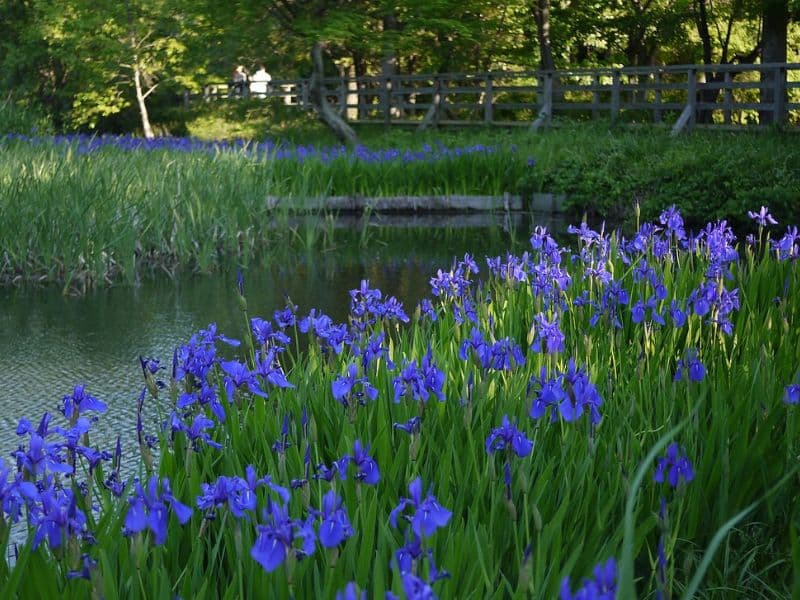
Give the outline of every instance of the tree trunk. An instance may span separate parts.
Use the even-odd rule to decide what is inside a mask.
[[[536,0],[534,8],[534,13],[537,29],[537,35],[540,54],[540,70],[554,70],[555,67],[550,38],[550,0]]]
[[[363,82],[358,82],[358,100],[357,119],[365,119],[368,115],[368,97],[366,93],[366,88]],[[367,74],[367,69],[365,61],[362,55],[358,53],[353,53],[353,61],[355,77],[359,79],[363,77]]]
[[[391,93],[393,86],[394,79],[398,72],[398,62],[395,44],[395,38],[400,29],[400,24],[395,14],[391,12],[383,16],[382,20],[383,26],[383,48],[381,62],[381,72],[386,89],[384,89],[385,98],[389,99],[390,105],[388,109],[394,116],[398,117],[402,116],[401,106],[403,102],[401,98],[394,97]]]
[[[763,25],[761,63],[785,63],[787,59],[787,32],[789,19],[788,0],[763,0]],[[774,104],[776,100],[775,90],[776,78],[780,75],[774,70],[761,71],[761,103]],[[783,119],[775,120],[775,112],[770,106],[759,112],[759,123],[766,124],[779,122]]]
[[[152,139],[155,137],[150,122],[145,99],[146,95],[142,89],[141,72],[137,63],[134,66],[134,79],[137,102],[141,117],[144,136],[148,139]]]
[[[537,29],[537,36],[540,55],[539,69],[543,71],[555,71],[555,66],[550,37],[550,0],[535,0],[534,13]],[[561,101],[560,80],[556,75],[549,80],[549,107],[543,103],[539,102],[537,93],[537,103],[543,106],[539,116],[532,126],[534,130],[538,128],[538,124],[543,115],[542,111],[546,109],[546,121],[550,122],[552,118],[552,103]]]
[[[344,144],[353,145],[358,141],[355,132],[339,114],[331,108],[326,99],[323,81],[324,74],[323,55],[324,43],[318,41],[312,46],[311,57],[313,67],[312,74],[309,84],[310,100],[320,119],[334,134]]]

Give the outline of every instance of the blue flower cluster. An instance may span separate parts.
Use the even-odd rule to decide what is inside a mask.
[[[343,145],[320,147],[312,145],[290,145],[269,140],[258,142],[244,140],[224,141],[206,141],[194,138],[168,136],[149,139],[127,135],[97,135],[75,134],[38,137],[9,133],[3,137],[7,140],[28,143],[32,145],[52,145],[69,147],[79,154],[88,154],[107,148],[112,148],[123,151],[141,151],[150,152],[161,151],[203,153],[214,155],[221,153],[243,153],[252,158],[265,158],[269,160],[293,160],[301,163],[312,160],[328,163],[338,160],[345,160],[370,164],[379,163],[429,163],[472,155],[491,155],[498,151],[497,147],[480,144],[451,148],[440,143],[435,145],[425,144],[418,150],[382,149],[371,149],[360,144],[351,149]]]
[[[433,334],[414,342],[416,350],[396,357],[395,335],[409,319],[397,298],[386,298],[365,280],[350,293],[350,315],[342,324],[316,310],[301,316],[290,302],[270,319],[251,318],[245,340],[245,360],[223,358],[217,344],[241,345],[219,333],[212,323],[174,352],[171,382],[161,382],[162,363],[152,358],[139,358],[145,383],[137,404],[137,432],[147,478],[127,480],[123,477],[121,443],[111,452],[92,446],[88,434],[107,406],[80,385],[61,399],[61,418],[46,413],[36,425],[23,418],[18,425],[19,446],[12,454],[16,470],[0,459],[0,524],[27,522],[34,548],[76,546],[69,576],[89,578],[97,560],[91,549],[98,508],[92,486],[120,500],[119,522],[123,535],[163,545],[178,528],[192,522],[202,531],[232,523],[236,531],[247,527],[252,535],[251,557],[268,573],[313,555],[320,544],[332,558],[358,532],[364,513],[348,513],[348,503],[391,485],[383,477],[398,474],[397,465],[377,465],[386,455],[385,439],[408,445],[409,465],[413,465],[423,429],[433,431],[444,423],[423,413],[429,400],[436,397],[439,417],[458,407],[445,402],[462,394],[463,421],[484,440],[486,474],[497,480],[493,460],[502,460],[507,504],[516,518],[512,495],[512,463],[522,481],[535,445],[525,428],[542,437],[550,429],[539,420],[549,413],[550,422],[575,423],[586,413],[592,442],[605,400],[586,369],[572,353],[574,346],[560,327],[580,318],[592,328],[604,320],[612,334],[644,341],[634,349],[644,361],[650,336],[659,331],[675,332],[690,323],[710,326],[722,341],[732,334],[739,305],[738,289],[730,286],[738,257],[728,226],[721,222],[690,236],[674,207],[618,245],[585,224],[570,229],[581,245],[572,256],[541,228],[534,230],[529,253],[489,259],[487,281],[480,281],[478,265],[469,254],[430,280],[432,298],[421,301],[418,313],[422,333],[436,332],[429,321],[447,319],[452,342],[443,348]],[[445,508],[417,476],[385,519],[399,533],[390,568],[397,570],[394,586],[408,598],[435,598],[435,583],[449,575],[435,566],[433,535],[464,516]],[[317,427],[323,415],[302,397],[302,411],[280,401],[295,393],[287,363],[297,331],[309,338],[308,364],[319,370],[322,383],[313,390],[351,410],[368,405],[353,420],[361,434],[344,451],[324,447]],[[666,497],[680,497],[696,474],[684,447],[672,442],[656,464],[653,480],[663,492],[658,518],[663,529],[655,552],[659,590],[665,589],[665,568],[671,552]],[[216,471],[233,465],[222,452],[236,445],[239,418],[260,410],[272,437],[260,447],[277,462],[276,475],[259,475],[252,464],[235,474]],[[618,583],[614,558],[600,564],[574,593],[568,576],[561,582],[561,599],[614,599]],[[686,329],[675,334],[683,340],[663,369],[675,368],[675,379],[704,380],[707,371],[699,356],[706,339],[685,336]],[[693,290],[687,297],[670,296],[663,268],[688,256],[710,266],[685,288]],[[162,403],[168,394],[173,404],[158,436],[146,435],[143,415],[147,394]],[[472,417],[472,405],[495,400],[499,384],[510,397],[500,423]],[[504,288],[516,289],[523,302],[514,324],[494,320],[513,303],[503,301]],[[162,465],[185,461],[189,478],[159,476],[153,464],[159,459]],[[462,390],[438,365],[456,355],[461,358],[451,365],[465,382]],[[366,436],[375,431],[374,405],[385,411],[378,430],[392,429],[382,440]],[[800,382],[785,386],[785,403],[800,404]],[[780,260],[792,259],[796,240],[772,249]],[[365,594],[352,581],[336,597],[363,598]],[[507,384],[531,361],[539,367],[535,375]],[[520,425],[522,390],[526,380],[529,423]],[[612,251],[628,266],[616,279],[610,262]],[[771,225],[766,208],[752,217],[762,226]],[[569,260],[584,272],[572,278],[563,265]],[[577,283],[586,290],[570,304],[568,294]],[[100,466],[109,463],[112,469],[104,480]],[[238,464],[259,460],[257,453]],[[212,457],[204,464],[197,455]]]
[[[616,562],[612,556],[607,562],[596,565],[593,572],[594,577],[590,579],[585,579],[579,589],[573,593],[570,585],[569,578],[565,578],[562,582],[560,593],[560,600],[615,600],[617,588],[616,583],[617,573],[616,566]]]
[[[590,382],[586,369],[576,367],[574,359],[570,357],[566,371],[557,371],[550,376],[543,366],[539,376],[532,376],[528,386],[528,394],[535,392],[529,413],[531,418],[538,419],[545,415],[549,408],[553,408],[550,413],[551,421],[555,421],[559,417],[570,423],[581,417],[584,412],[588,412],[593,425],[599,424],[601,417],[599,409],[603,401],[595,385]]]

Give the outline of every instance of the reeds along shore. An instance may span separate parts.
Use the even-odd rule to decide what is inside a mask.
[[[162,138],[150,141],[124,136],[56,136],[35,138],[9,134],[0,141],[0,218],[0,282],[6,284],[55,283],[72,293],[115,282],[132,282],[150,272],[176,274],[214,271],[224,266],[247,265],[270,249],[286,247],[295,236],[282,220],[290,212],[305,208],[314,198],[336,196],[525,196],[541,192],[567,195],[566,208],[575,220],[586,213],[595,224],[605,220],[634,230],[634,207],[639,205],[643,219],[655,219],[666,206],[679,205],[690,229],[698,230],[709,218],[726,219],[744,234],[749,226],[745,210],[766,203],[781,221],[799,222],[800,138],[786,134],[700,134],[676,140],[663,132],[634,132],[586,127],[569,127],[540,134],[501,132],[419,138],[397,132],[356,148],[243,142],[206,142],[181,138]]]

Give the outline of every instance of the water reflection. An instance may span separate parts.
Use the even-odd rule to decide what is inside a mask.
[[[100,290],[82,298],[63,297],[58,289],[0,289],[0,393],[3,409],[0,415],[0,451],[5,458],[16,446],[15,427],[20,416],[36,421],[46,409],[55,413],[76,383],[85,383],[88,391],[109,404],[110,410],[99,422],[93,442],[110,448],[119,433],[128,443],[134,439],[136,400],[142,384],[138,356],[156,357],[169,366],[174,348],[187,341],[193,332],[215,321],[220,331],[234,338],[242,334],[245,325],[235,299],[235,272],[178,280],[156,279],[135,287],[123,287]],[[502,228],[399,229],[363,229],[337,234],[326,244],[284,252],[245,272],[245,284],[250,314],[267,317],[285,306],[287,294],[303,314],[315,306],[339,321],[346,317],[350,291],[364,278],[387,294],[397,296],[411,313],[418,301],[429,293],[428,280],[437,268],[448,268],[454,257],[471,251],[476,257],[499,254],[527,243],[529,223],[504,232]],[[151,409],[151,419],[158,413]]]

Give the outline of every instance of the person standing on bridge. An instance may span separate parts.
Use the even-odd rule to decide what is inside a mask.
[[[269,91],[269,87],[272,77],[266,70],[263,63],[256,72],[252,76],[250,80],[250,93],[256,97],[265,98]]]
[[[238,65],[234,70],[231,77],[230,90],[229,95],[243,97],[247,89],[248,74],[243,65]]]

